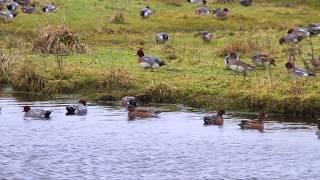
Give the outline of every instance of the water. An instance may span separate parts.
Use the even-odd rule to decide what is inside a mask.
[[[32,180],[103,179],[108,180],[112,179],[135,180],[141,179],[152,180],[173,180],[227,179],[320,179],[320,142],[315,135],[316,126],[299,123],[280,123],[272,121],[266,123],[266,129],[263,133],[253,130],[240,130],[236,124],[246,118],[228,114],[224,127],[202,126],[202,117],[207,114],[199,112],[163,112],[159,118],[129,121],[125,110],[119,107],[103,106],[90,104],[88,116],[83,117],[71,116],[65,117],[65,103],[72,102],[58,100],[54,101],[29,101],[25,102],[25,98],[18,96],[13,97],[9,89],[4,89],[0,95],[0,106],[2,110],[0,117],[0,179],[17,180]],[[21,106],[27,104],[54,110],[51,120],[36,120],[24,119]]]

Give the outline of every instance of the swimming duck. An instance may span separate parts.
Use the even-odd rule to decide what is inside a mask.
[[[18,15],[17,12],[13,12],[9,10],[0,10],[0,18],[4,20],[5,22],[9,22],[14,20],[17,15]]]
[[[224,121],[223,116],[225,114],[225,110],[219,110],[217,113],[217,115],[209,116],[205,116],[203,122],[204,120],[204,125],[223,125]]]
[[[230,12],[231,11],[227,8],[222,9],[222,11],[219,7],[218,9],[212,11],[215,17],[217,17],[219,19],[225,19],[229,16]]]
[[[157,34],[156,37],[156,42],[159,43],[166,43],[169,39],[169,34],[165,32],[161,32]]]
[[[253,0],[240,0],[240,4],[243,6],[247,7],[252,5],[253,4]]]
[[[137,52],[138,57],[138,61],[139,65],[143,67],[145,69],[151,69],[151,70],[160,68],[162,66],[166,65],[165,62],[158,58],[149,56],[145,56],[142,48],[140,48]]]
[[[311,36],[315,36],[319,34],[320,34],[320,24],[318,24],[312,23],[314,24],[309,24],[308,28],[308,32],[309,31]]]
[[[37,118],[42,119],[46,119],[50,118],[50,114],[53,112],[51,111],[38,109],[32,110],[30,106],[24,106],[23,109],[24,107],[23,112],[25,113],[25,117]]]
[[[287,67],[288,72],[292,74],[297,76],[304,77],[315,76],[315,73],[312,72],[302,68],[298,68],[294,67],[294,66],[291,62],[287,62],[285,65],[286,69]]]
[[[23,6],[22,8],[22,12],[26,13],[27,14],[33,14],[31,13],[35,12],[36,8],[35,4],[31,4],[30,6]]]
[[[87,105],[85,100],[83,99],[82,99],[76,104],[67,106],[66,109],[67,111],[66,115],[86,115],[87,113]]]
[[[213,33],[206,31],[202,31],[200,32],[199,33],[199,34],[203,41],[207,43],[211,42],[213,38]]]
[[[246,63],[240,60],[240,58],[237,54],[232,52],[225,58],[225,62],[231,70],[235,71],[236,72],[240,72],[244,74],[245,77],[247,72],[255,69],[256,68],[252,65]]]
[[[207,15],[211,13],[213,11],[207,7],[199,7],[195,10],[195,14],[198,15]]]
[[[50,4],[45,5],[42,7],[42,11],[45,13],[51,13],[56,12],[57,8],[54,2],[53,2]]]
[[[259,54],[257,54],[252,57],[252,62],[257,66],[266,68],[271,66],[269,65],[272,65],[276,67],[275,63],[275,59],[265,54],[257,53]]]
[[[267,115],[263,112],[262,111],[259,115],[258,119],[256,120],[244,120],[240,122],[242,123],[238,124],[241,128],[242,129],[254,129],[263,130],[264,128],[264,122],[267,118]]]
[[[137,106],[137,99],[135,97],[131,96],[126,96],[124,97],[123,97],[121,101],[121,105],[124,107],[129,107],[127,106],[131,105],[135,107]]]
[[[128,112],[128,116],[130,119],[139,118],[146,118],[157,117],[157,114],[160,112],[153,112],[155,111],[139,108],[135,108],[134,106],[130,105],[127,108]]]
[[[200,3],[204,5],[208,4],[207,3],[207,0],[187,0],[187,2],[192,3],[196,3],[200,4]]]
[[[153,13],[152,9],[148,6],[147,6],[140,11],[140,16],[144,18],[146,18],[150,17]]]
[[[7,5],[7,9],[11,11],[16,11],[18,9],[19,5],[17,2],[13,1],[8,4]]]

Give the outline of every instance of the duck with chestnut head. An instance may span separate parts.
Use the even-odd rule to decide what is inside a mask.
[[[49,110],[37,109],[31,109],[31,107],[29,106],[24,106],[23,109],[24,114],[25,112],[24,116],[27,117],[33,118],[44,119],[48,119],[50,118],[50,114],[53,112]]]
[[[162,66],[166,65],[164,61],[159,58],[151,56],[145,55],[143,49],[141,48],[137,51],[138,61],[139,65],[145,69],[149,69],[153,70],[154,69],[158,69]]]
[[[285,65],[285,66],[290,74],[292,74],[296,76],[305,77],[310,77],[315,76],[315,73],[302,68],[298,68],[294,66],[296,65],[292,64],[294,63],[288,62]]]
[[[220,126],[223,125],[224,121],[223,116],[225,114],[225,110],[219,110],[216,115],[210,116],[205,116],[203,120],[204,121],[204,125],[216,125]]]
[[[80,99],[77,104],[70,105],[66,107],[67,112],[66,115],[86,115],[87,113],[87,105],[86,100],[82,99]]]

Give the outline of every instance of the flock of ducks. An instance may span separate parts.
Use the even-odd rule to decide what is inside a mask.
[[[5,22],[10,22],[14,20],[19,13],[19,10],[24,13],[29,14],[35,13],[37,10],[37,8],[35,4],[30,0],[0,0],[0,18]],[[51,13],[56,12],[57,8],[55,4],[53,2],[50,4],[45,4],[41,7],[41,11],[44,13]]]
[[[159,111],[157,111],[140,107],[137,107],[137,100],[135,97],[131,96],[127,96],[123,98],[121,102],[122,106],[126,107],[128,111],[128,115],[129,119],[142,118],[147,118],[158,117]],[[241,121],[238,125],[239,125],[241,129],[257,129],[262,131],[264,128],[264,122],[267,118],[267,115],[263,112],[262,111],[259,115],[258,119],[254,120],[245,120]],[[223,109],[218,111],[216,115],[208,116],[203,117],[204,125],[213,125],[222,126],[224,123],[223,115],[225,115],[225,109],[224,111]]]
[[[152,118],[157,117],[162,112],[151,109],[141,107],[137,107],[138,103],[137,99],[132,96],[124,96],[121,101],[121,105],[126,108],[128,112],[128,116],[129,120],[133,120],[137,118],[143,119],[144,118]],[[28,118],[41,119],[50,119],[50,116],[53,111],[52,110],[38,109],[33,109],[29,106],[23,106],[24,117]],[[267,115],[265,113],[261,112],[257,120],[245,120],[241,121],[238,125],[239,125],[241,129],[253,129],[264,130],[264,122],[267,118]],[[70,116],[75,115],[80,116],[84,116],[88,113],[86,100],[80,99],[78,103],[66,106],[66,116]],[[205,116],[203,119],[204,125],[213,125],[222,126],[224,123],[223,115],[225,115],[225,110],[219,110],[216,115],[209,116]],[[1,112],[1,107],[0,110]]]
[[[247,73],[254,70],[258,67],[267,68],[271,69],[271,65],[272,66],[276,67],[276,60],[270,55],[262,53],[257,53],[252,56],[252,63],[254,64],[249,64],[241,60],[240,55],[235,52],[230,52],[225,58],[225,63],[227,67],[236,73],[234,74],[241,73],[246,77]],[[313,23],[308,25],[307,27],[300,27],[289,29],[287,34],[279,39],[280,46],[286,44],[290,46],[293,46],[305,39],[314,37],[320,34],[320,24]],[[207,0],[187,0],[187,2],[195,4],[199,4],[202,5],[195,10],[195,14],[200,15],[205,15],[212,14],[216,17],[220,19],[224,19],[230,15],[230,9],[226,8],[220,8],[212,9],[207,6]],[[159,58],[151,56],[145,56],[141,47],[137,53],[138,57],[139,55],[138,62],[144,69],[157,69],[166,64],[165,62]],[[303,77],[315,76],[315,73],[307,69],[296,67],[294,58],[293,60],[289,59],[289,62],[285,63],[285,67],[290,74]],[[201,38],[204,42],[208,43],[212,41],[214,37],[214,33],[207,31],[201,31],[195,35],[202,37]],[[156,43],[161,44],[166,43],[169,39],[169,34],[166,32],[161,32],[156,35]],[[152,9],[148,6],[140,10],[140,15],[145,18],[150,17],[153,13]],[[240,0],[240,5],[247,7],[253,5],[253,0]],[[320,57],[318,61],[311,61],[316,65],[320,67]],[[229,3],[231,0],[220,0],[219,2]]]

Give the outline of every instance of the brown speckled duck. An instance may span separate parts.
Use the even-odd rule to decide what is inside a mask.
[[[259,115],[259,116],[257,120],[244,120],[240,122],[242,123],[238,124],[241,128],[242,129],[254,129],[263,130],[264,128],[264,122],[267,118],[267,115],[263,112],[262,111]]]

